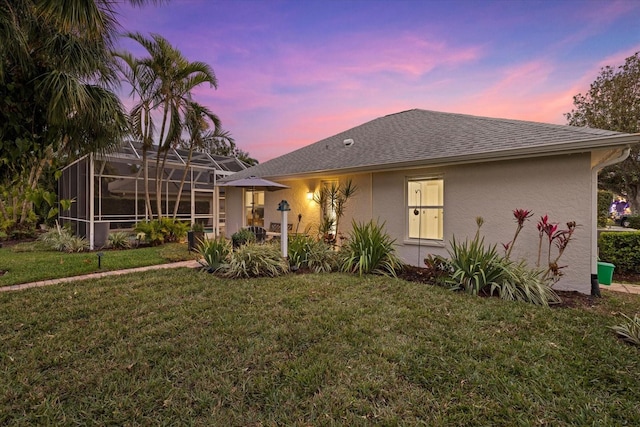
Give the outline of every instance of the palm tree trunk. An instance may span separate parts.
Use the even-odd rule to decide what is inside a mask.
[[[145,197],[145,204],[147,212],[147,219],[153,219],[153,214],[152,205],[150,200],[149,185],[148,160],[148,149],[144,145],[142,151],[143,173],[143,177]]]
[[[185,166],[181,181],[179,187],[174,207],[173,218],[176,219],[177,217],[179,206],[184,185],[188,172],[189,172],[192,155],[194,148],[192,144],[189,148],[188,158]]]
[[[156,205],[158,213],[158,219],[160,220],[162,217],[162,177],[160,165],[160,156],[161,150],[164,150],[164,145],[167,143],[165,133],[166,124],[168,113],[169,102],[168,99],[164,102],[163,116],[159,138],[159,142],[157,154],[156,159]]]

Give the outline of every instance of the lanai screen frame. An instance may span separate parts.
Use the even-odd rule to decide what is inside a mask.
[[[117,152],[106,154],[89,154],[64,167],[59,183],[59,198],[74,200],[70,210],[59,213],[59,220],[70,227],[75,234],[87,238],[91,249],[104,246],[109,229],[129,229],[137,222],[151,219],[144,202],[144,182],[142,174],[142,155],[140,145],[128,141]],[[199,222],[208,225],[215,236],[224,232],[225,222],[225,201],[217,184],[218,180],[249,167],[235,157],[217,156],[199,152],[193,152],[182,194],[178,218],[193,224]],[[187,163],[189,154],[187,150],[171,149],[167,154],[164,177],[162,202],[163,216],[173,217],[174,200]],[[133,211],[107,215],[104,208],[105,192],[107,197],[121,195],[121,200],[133,201]],[[149,188],[152,198],[152,208],[155,208],[155,170],[157,151],[156,146],[147,152],[149,171]],[[209,212],[202,213],[203,203],[209,203]],[[188,202],[188,210],[183,206]]]

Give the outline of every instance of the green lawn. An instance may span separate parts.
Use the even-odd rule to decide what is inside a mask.
[[[342,274],[290,275],[276,279],[224,280],[193,270],[155,271],[0,294],[0,360],[0,425],[301,425],[428,425],[433,426],[596,425],[601,426],[640,425],[640,349],[623,343],[606,327],[621,322],[620,312],[630,315],[640,311],[639,296],[609,293],[594,307],[587,309],[550,309],[486,298],[476,298],[442,289],[383,277],[359,278]]]
[[[102,271],[117,270],[165,263],[175,261],[193,259],[194,255],[189,253],[186,244],[174,243],[156,247],[149,247],[126,250],[114,250],[102,251],[101,268],[98,268],[98,261],[97,252],[66,253],[47,250],[42,250],[42,245],[38,243],[29,243],[14,247],[0,248],[0,270],[7,272],[0,275],[0,287],[43,280],[74,276]]]

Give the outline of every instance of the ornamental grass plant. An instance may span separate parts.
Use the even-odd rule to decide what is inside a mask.
[[[285,274],[289,271],[289,264],[287,260],[282,257],[279,246],[269,243],[247,243],[229,253],[228,264],[224,265],[220,271],[223,276],[231,278],[272,277],[276,277]]]

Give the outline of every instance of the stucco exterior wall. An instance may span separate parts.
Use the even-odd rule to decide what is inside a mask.
[[[555,288],[590,293],[593,220],[591,177],[591,154],[578,154],[432,168],[416,169],[337,177],[331,176],[321,179],[289,180],[278,181],[292,188],[265,194],[265,224],[280,221],[280,213],[275,209],[283,198],[292,206],[287,219],[296,229],[298,213],[303,215],[298,231],[315,230],[320,219],[318,204],[307,199],[308,191],[317,191],[324,180],[351,178],[358,187],[357,195],[349,201],[340,228],[345,235],[350,229],[352,219],[362,222],[372,219],[385,223],[385,229],[396,241],[398,254],[406,263],[422,266],[424,257],[430,253],[447,256],[447,246],[454,236],[458,240],[472,238],[476,231],[476,216],[485,219],[481,231],[487,244],[496,244],[502,252],[502,244],[512,241],[516,226],[512,211],[517,208],[530,210],[535,213],[526,223],[514,247],[511,259],[525,258],[532,267],[537,261],[539,240],[536,225],[541,216],[548,215],[551,222],[558,223],[560,228],[565,228],[568,221],[576,221],[579,227],[560,261],[564,275]],[[444,180],[444,237],[442,241],[408,241],[407,236],[407,221],[406,180],[410,177],[428,177],[441,176]],[[227,188],[227,237],[242,227],[242,189]],[[543,244],[543,265],[546,265],[547,245]],[[552,255],[558,251],[552,246]]]
[[[265,228],[268,229],[270,222],[281,222],[281,212],[276,210],[281,200],[287,200],[291,208],[287,215],[287,222],[293,224],[293,232],[297,227],[299,232],[315,233],[321,219],[320,209],[318,203],[308,199],[307,194],[311,192],[316,193],[320,188],[323,181],[336,180],[343,182],[350,178],[358,188],[357,193],[349,201],[346,206],[345,212],[340,224],[340,230],[346,234],[350,229],[351,222],[354,218],[359,221],[367,221],[372,218],[371,195],[371,174],[360,174],[348,176],[329,176],[325,178],[290,180],[283,180],[277,181],[290,187],[290,188],[272,192],[265,192]],[[228,187],[226,195],[227,222],[226,226],[228,237],[245,225],[243,221],[243,215],[242,198],[243,190],[239,188]],[[298,226],[298,214],[303,215]]]
[[[412,265],[421,265],[425,255],[429,253],[447,255],[446,248],[454,235],[458,241],[473,237],[476,231],[476,217],[481,216],[485,220],[481,230],[486,243],[498,245],[499,249],[513,238],[516,224],[512,212],[516,208],[527,209],[534,212],[534,216],[527,222],[514,247],[511,259],[526,258],[531,266],[537,261],[539,239],[536,225],[541,216],[548,215],[550,221],[559,223],[559,227],[566,228],[566,221],[575,221],[580,225],[560,261],[560,265],[568,265],[562,271],[566,274],[557,285],[557,289],[579,290],[584,293],[590,293],[592,220],[591,159],[589,153],[546,158],[537,158],[405,171],[373,174],[373,213],[386,223],[386,230],[397,240],[399,256]],[[442,176],[444,180],[444,238],[442,242],[433,241],[411,242],[406,239],[406,177],[425,177]],[[543,264],[546,264],[546,245],[543,244]],[[552,255],[557,252],[553,246]]]

